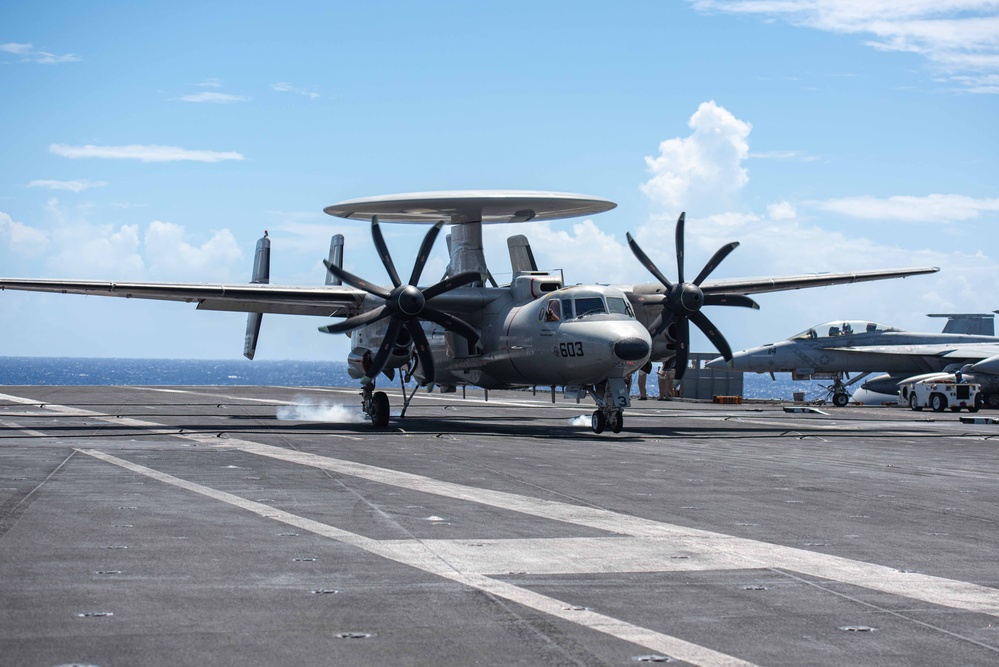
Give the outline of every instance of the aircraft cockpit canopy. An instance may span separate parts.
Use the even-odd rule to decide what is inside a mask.
[[[840,320],[825,323],[812,327],[793,336],[788,340],[811,340],[867,333],[876,333],[892,331],[900,331],[899,329],[867,320]]]
[[[620,296],[605,295],[598,293],[575,293],[579,290],[574,290],[574,295],[562,294],[553,294],[542,310],[542,319],[548,322],[572,320],[592,315],[607,314],[617,314],[624,315],[630,319],[634,319],[634,313],[626,297]]]

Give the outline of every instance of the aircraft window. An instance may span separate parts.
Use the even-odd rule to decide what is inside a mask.
[[[573,312],[572,299],[568,298],[562,298],[561,301],[563,315],[566,320],[573,318]]]
[[[624,314],[630,317],[635,317],[626,299],[618,297],[607,297],[607,303],[608,309],[610,313],[619,314]]]
[[[546,322],[557,322],[561,320],[561,302],[557,299],[552,298],[548,302],[545,308],[543,320]]]
[[[597,296],[592,297],[577,297],[575,300],[575,311],[577,317],[582,317],[586,315],[601,313],[605,313],[606,311],[602,297]]]

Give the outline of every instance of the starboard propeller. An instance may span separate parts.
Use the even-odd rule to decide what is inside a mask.
[[[381,232],[377,216],[372,218],[372,235],[377,251],[393,285],[392,290],[370,283],[324,260],[327,270],[345,283],[384,300],[384,305],[337,323],[320,327],[320,331],[327,333],[345,333],[388,317],[388,326],[381,344],[366,372],[363,382],[371,382],[384,368],[394,347],[403,339],[403,329],[410,336],[427,382],[432,384],[434,376],[434,364],[429,344],[419,320],[431,321],[477,345],[479,340],[479,333],[466,322],[429,305],[432,299],[458,287],[482,280],[481,274],[474,271],[465,272],[445,279],[429,287],[421,289],[417,285],[439,231],[444,223],[439,221],[427,233],[420,248],[408,283],[401,282]]]
[[[633,253],[667,290],[657,299],[663,306],[662,312],[649,325],[650,334],[654,338],[673,326],[675,330],[672,336],[676,343],[676,354],[675,359],[676,379],[682,378],[686,369],[689,352],[689,322],[693,322],[713,344],[726,360],[732,360],[732,351],[724,337],[707,317],[700,311],[703,305],[737,306],[758,309],[758,304],[747,296],[739,294],[713,293],[704,294],[700,286],[713,271],[740,243],[734,242],[722,246],[711,258],[692,282],[684,282],[684,237],[685,213],[681,213],[678,219],[675,233],[677,265],[677,282],[673,283],[663,274],[637,244],[631,234],[627,234],[628,243]],[[656,303],[654,296],[646,302]]]

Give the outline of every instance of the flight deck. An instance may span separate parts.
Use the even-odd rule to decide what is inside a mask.
[[[960,415],[883,407],[848,407],[789,413],[778,403],[723,405],[689,401],[634,401],[621,434],[591,432],[591,405],[536,392],[417,393],[406,414],[378,431],[362,419],[357,389],[261,387],[88,387],[0,386],[0,665],[52,667],[63,665],[629,665],[651,663],[710,665],[995,665],[999,660],[999,428],[983,410],[978,423],[962,423]],[[402,399],[389,389],[396,412]]]

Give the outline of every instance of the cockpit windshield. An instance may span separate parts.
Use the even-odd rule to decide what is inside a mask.
[[[613,314],[622,314],[632,318],[635,317],[629,303],[625,298],[608,296],[606,300],[609,312]]]
[[[582,317],[586,315],[598,314],[607,312],[602,298],[598,296],[590,297],[576,297],[574,300],[576,317]]]
[[[808,329],[790,338],[789,340],[803,340],[844,336],[868,333],[876,333],[894,331],[900,331],[899,329],[889,326],[865,320],[844,320],[824,323]]]

